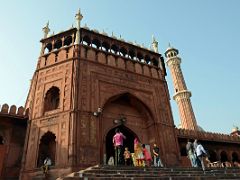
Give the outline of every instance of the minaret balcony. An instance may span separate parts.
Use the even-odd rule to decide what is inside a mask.
[[[183,91],[178,91],[173,97],[174,100],[178,102],[179,101],[183,99],[190,99],[191,95],[191,92],[187,90],[181,90]]]

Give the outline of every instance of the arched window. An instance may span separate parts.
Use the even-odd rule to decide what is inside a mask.
[[[239,162],[238,154],[235,152],[233,152],[232,155],[232,162],[234,163],[235,162]]]
[[[82,40],[82,43],[85,45],[89,46],[90,44],[90,38],[88,36],[84,36]]]
[[[120,56],[121,56],[125,57],[127,54],[127,50],[124,48],[120,48],[120,52],[119,50]]]
[[[129,57],[132,59],[134,59],[135,55],[136,57],[134,50],[129,50]]]
[[[52,44],[50,43],[49,43],[45,46],[44,50],[44,54],[51,52],[52,48]]]
[[[143,57],[142,53],[137,53],[137,60],[143,63],[145,63],[145,61]]]
[[[111,48],[110,52],[116,54],[118,53],[118,47],[117,46],[113,44],[111,47]]]
[[[221,162],[225,162],[228,161],[227,153],[224,151],[223,150],[220,154],[220,158]]]
[[[158,67],[158,60],[154,58],[152,60],[152,64],[157,67]]]
[[[181,156],[187,156],[186,147],[181,147],[180,150]]]
[[[62,47],[62,41],[61,40],[57,40],[54,44],[54,49],[58,49]]]
[[[45,96],[44,103],[44,111],[47,112],[45,111],[50,111],[58,108],[59,106],[60,92],[59,88],[55,87],[51,87],[53,88],[50,88],[47,92]]]
[[[103,42],[102,45],[101,49],[104,51],[108,52],[109,48],[110,50],[110,46],[107,42]]]
[[[0,137],[0,145],[3,145],[4,143],[4,139],[1,135]]]
[[[69,36],[65,38],[64,41],[64,46],[70,46],[68,45],[72,44],[72,36]]]
[[[218,161],[217,158],[217,153],[215,151],[211,150],[208,151],[209,155],[209,159],[211,162],[215,162]]]
[[[92,42],[91,46],[94,48],[98,49],[100,46],[100,41],[97,39],[93,39]]]
[[[46,158],[47,157],[51,159],[52,165],[56,164],[55,163],[56,146],[56,137],[52,132],[48,131],[48,132],[44,134],[41,138],[39,146],[38,155],[38,159],[37,166],[40,167],[43,165],[44,161]]]

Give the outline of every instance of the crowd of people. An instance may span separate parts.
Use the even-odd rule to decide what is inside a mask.
[[[139,139],[136,136],[133,142],[134,148],[134,152],[130,152],[128,147],[123,147],[123,142],[126,138],[123,133],[122,134],[118,128],[115,130],[115,134],[113,137],[113,143],[115,151],[115,157],[111,156],[108,161],[108,165],[119,165],[138,166],[142,167],[146,166],[150,166],[152,165],[155,167],[164,167],[160,157],[160,150],[156,143],[153,144],[152,151],[152,155],[154,156],[151,156],[150,147],[145,145],[141,143]],[[213,164],[217,162],[211,163],[209,159],[208,160],[209,155],[202,145],[198,140],[194,140],[194,143],[187,139],[186,149],[187,155],[191,163],[192,167],[201,167],[203,171],[205,171],[204,158],[207,163],[209,164]],[[42,170],[45,175],[48,174],[49,168],[52,164],[52,163],[51,159],[47,156],[44,161],[43,165],[41,166]],[[236,167],[240,167],[240,165],[238,162],[234,162]],[[221,167],[224,165],[220,164],[219,166],[212,166],[215,167]],[[227,163],[224,166],[228,167]],[[230,164],[229,168],[232,165]]]
[[[109,158],[108,164],[111,165],[115,164],[116,165],[125,165],[144,166],[152,166],[152,162],[155,167],[163,167],[162,160],[161,162],[160,155],[160,150],[156,143],[154,145],[152,149],[153,158],[149,149],[146,145],[141,143],[139,139],[136,137],[133,142],[134,146],[134,151],[132,154],[129,150],[128,147],[123,148],[123,142],[126,137],[122,134],[118,128],[115,130],[115,134],[113,137],[113,143],[115,151],[115,158],[112,157]],[[115,163],[113,162],[114,160],[115,159]]]

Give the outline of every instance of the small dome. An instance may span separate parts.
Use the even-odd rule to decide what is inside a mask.
[[[202,132],[206,132],[205,131],[201,126],[198,126],[198,130]]]
[[[172,55],[177,56],[179,53],[178,49],[175,48],[169,45],[166,51],[165,52],[165,56],[167,57],[172,56],[174,56]]]
[[[234,126],[232,130],[232,134],[234,132],[236,132],[240,129],[236,126]]]

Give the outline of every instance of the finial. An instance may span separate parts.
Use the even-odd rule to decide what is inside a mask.
[[[81,13],[80,8],[79,9],[76,15],[75,15],[77,27],[77,29],[80,29],[80,21],[81,21],[83,17]]]
[[[49,26],[49,20],[46,25],[47,29]]]
[[[77,30],[76,35],[75,44],[80,44],[80,23],[83,17],[81,13],[80,8],[79,9],[76,15],[75,16],[76,22],[76,26]]]
[[[152,36],[152,47],[154,51],[154,52],[158,53],[158,43],[155,38],[153,34]]]
[[[153,34],[152,36],[152,42],[156,42],[156,40]]]
[[[171,45],[169,41],[168,46],[170,49],[171,47]]]
[[[47,38],[49,31],[50,33],[49,24],[49,20],[44,28],[43,26],[43,30],[42,28],[44,34],[44,38]]]
[[[104,30],[103,28],[102,33],[103,35],[107,36],[108,35]]]
[[[117,39],[116,35],[115,37],[113,30],[112,32],[112,36],[111,34],[112,38],[113,38]]]
[[[233,126],[234,128],[238,130],[240,128],[238,126],[234,125]]]

